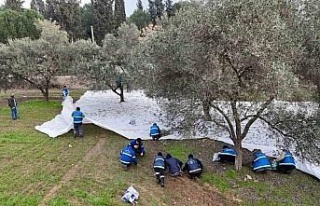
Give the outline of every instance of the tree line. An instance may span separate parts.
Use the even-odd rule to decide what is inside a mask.
[[[173,2],[160,5],[158,1],[149,1],[149,10],[144,10],[139,0],[137,8],[131,17],[114,30],[114,25],[103,36],[95,35],[98,40],[94,42],[86,38],[76,40],[65,26],[70,24],[62,24],[58,26],[49,20],[39,22],[35,24],[41,33],[27,38],[8,39],[0,48],[0,63],[2,75],[28,82],[42,92],[47,100],[49,96],[49,89],[57,75],[68,73],[76,76],[79,80],[83,79],[94,90],[111,89],[120,96],[120,101],[125,101],[122,88],[119,93],[114,81],[121,74],[123,85],[128,84],[137,89],[142,89],[151,97],[166,101],[160,101],[167,112],[168,123],[174,128],[184,134],[195,135],[195,131],[205,133],[210,130],[225,131],[233,142],[237,153],[236,168],[240,169],[242,165],[242,142],[247,136],[254,123],[259,119],[275,131],[274,136],[282,136],[287,147],[296,143],[297,154],[318,162],[320,137],[318,108],[293,110],[286,104],[277,104],[278,101],[299,102],[307,101],[320,102],[319,37],[320,32],[319,9],[320,3],[314,0],[293,2],[282,0],[278,1],[250,0],[216,0],[214,1],[181,3],[176,10],[170,9]],[[149,14],[147,22],[160,27],[149,34],[141,32],[147,24],[140,24],[145,16],[137,14]],[[96,32],[105,31],[114,22],[107,18],[100,21],[101,25]],[[92,0],[92,6],[104,10],[113,9],[111,3],[102,5]],[[8,82],[9,77],[1,82]]]
[[[161,0],[149,0],[149,8],[145,11],[141,0],[137,0],[137,8],[131,16],[127,20],[125,9],[124,0],[93,0],[89,3],[81,6],[79,0],[32,0],[30,4],[31,10],[22,8],[23,0],[6,0],[5,4],[0,10],[0,23],[3,29],[2,34],[0,34],[0,42],[5,43],[8,38],[14,39],[15,38],[28,37],[37,38],[39,31],[35,28],[24,28],[27,26],[32,27],[36,19],[44,19],[56,22],[63,30],[67,31],[69,40],[74,41],[81,39],[90,39],[93,37],[99,45],[107,33],[116,33],[118,28],[122,23],[127,21],[136,24],[140,31],[152,22],[155,27],[156,21],[162,17],[165,13],[169,16],[174,16],[174,11],[180,8],[181,3],[173,4],[172,0],[166,0],[166,3]],[[13,28],[15,31],[9,30]]]

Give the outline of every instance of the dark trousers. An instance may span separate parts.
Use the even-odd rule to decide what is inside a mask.
[[[201,171],[190,173],[188,172],[190,180],[191,179],[193,179],[197,177],[198,178],[200,178],[202,173],[202,169]]]
[[[161,184],[161,187],[164,187],[164,169],[160,168],[154,168],[154,170],[156,178],[158,184]]]
[[[221,163],[230,162],[230,163],[234,163],[235,161],[235,156],[227,155],[220,155],[222,154],[219,155],[220,161]]]
[[[11,109],[11,114],[12,120],[16,120],[18,118],[17,113],[17,109],[18,108],[14,107],[12,108]]]
[[[74,123],[74,137],[83,137],[83,127],[82,123]]]
[[[159,176],[164,176],[164,169],[160,168],[154,168],[154,171],[155,173],[159,173]]]
[[[140,148],[136,148],[138,149],[134,149],[134,150],[136,154],[136,155],[140,156],[141,152],[141,150]],[[145,155],[145,152],[143,152],[142,151],[143,155]]]
[[[290,174],[295,168],[295,166],[291,165],[278,165],[277,167],[277,171],[282,172],[280,173]]]
[[[153,140],[159,141],[158,140],[160,139],[161,135],[159,134],[157,135],[153,135],[151,136]]]

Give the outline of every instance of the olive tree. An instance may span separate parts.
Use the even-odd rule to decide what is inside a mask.
[[[187,123],[188,128],[196,122],[189,123],[188,119],[194,120],[199,108],[203,108],[204,120],[227,131],[235,147],[237,154],[235,167],[239,170],[242,166],[242,141],[247,135],[253,123],[266,113],[271,103],[277,98],[287,96],[291,98],[299,84],[291,69],[291,55],[297,51],[296,46],[291,39],[283,14],[283,10],[293,11],[292,7],[287,1],[241,0],[237,1],[229,0],[218,0],[198,3],[194,2],[183,9],[175,17],[163,23],[164,31],[156,34],[146,49],[148,53],[144,56],[149,59],[153,76],[152,92],[154,96],[167,98],[171,102],[178,102],[177,108],[181,121]]]
[[[40,39],[34,40],[27,38],[11,40],[6,45],[2,44],[0,48],[1,52],[0,53],[1,57],[5,62],[5,66],[10,69],[11,73],[28,83],[33,87],[39,89],[47,102],[49,99],[49,90],[52,86],[55,80],[56,75],[61,74],[71,63],[68,53],[68,49],[70,45],[66,31],[59,30],[61,29],[53,23],[47,21],[39,22],[38,24],[42,31]]]
[[[295,37],[296,41],[300,43],[303,50],[295,59],[296,64],[295,70],[299,77],[307,83],[311,83],[310,86],[315,87],[313,90],[316,94],[316,98],[320,108],[320,28],[320,10],[319,12],[320,1],[308,0],[306,1],[297,1],[300,2],[300,18],[295,21],[293,25],[294,27],[292,33]]]
[[[91,44],[90,42],[82,41],[77,42],[73,45],[74,49],[71,50],[76,59],[77,58],[75,66],[78,68],[78,74],[87,80],[93,90],[101,90],[110,89],[120,97],[120,102],[124,101],[123,84],[129,84],[130,71],[128,60],[134,48],[138,43],[140,33],[136,26],[132,24],[129,25],[125,24],[118,28],[117,35],[107,34],[102,42],[103,46],[101,48],[95,44]],[[121,81],[121,83],[115,84],[116,81]],[[120,87],[120,91],[116,90]]]

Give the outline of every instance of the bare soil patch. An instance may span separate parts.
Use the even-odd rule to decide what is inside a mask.
[[[212,186],[208,184],[202,184],[197,180],[190,180],[185,173],[182,177],[171,177],[167,174],[165,178],[165,186],[164,190],[166,190],[165,194],[170,200],[168,205],[187,206],[220,206],[237,205],[237,203],[232,200],[232,198],[224,196],[224,194],[220,193],[217,189]],[[149,163],[153,161],[154,154],[159,151],[164,151],[163,143],[159,142],[147,141],[145,144],[150,154],[145,157],[149,159]],[[202,153],[201,158],[209,155],[199,148]],[[201,143],[204,147],[209,146],[201,141],[194,141],[197,142],[201,145]],[[203,162],[211,161],[207,157]],[[168,143],[170,144],[170,140]],[[195,145],[196,147],[199,145]]]

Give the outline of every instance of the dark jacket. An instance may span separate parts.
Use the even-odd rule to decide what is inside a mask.
[[[14,108],[18,106],[16,99],[13,97],[12,97],[8,99],[8,105],[10,108]]]
[[[154,159],[153,168],[157,168],[165,170],[166,168],[166,161],[164,157],[162,156],[156,155]]]
[[[182,166],[183,164],[179,159],[171,157],[170,158],[166,158],[166,161],[169,171],[170,174],[174,174],[182,171]]]
[[[67,88],[63,88],[62,91],[62,95],[63,97],[67,97],[69,94],[69,90]]]
[[[195,158],[189,158],[185,164],[184,169],[183,167],[183,171],[188,171],[188,173],[197,173],[202,171],[203,167],[203,166],[200,160],[199,160]]]
[[[139,147],[137,149],[139,153],[144,153],[145,151],[144,146],[142,142],[139,144],[136,140],[137,139],[131,140],[129,144],[133,149],[135,144],[136,146],[136,143]]]

